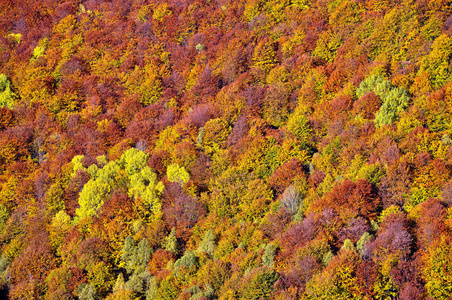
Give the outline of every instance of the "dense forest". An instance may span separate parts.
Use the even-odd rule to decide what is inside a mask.
[[[265,299],[452,299],[452,4],[447,0],[109,0],[0,0],[0,280],[3,296],[12,299],[144,299],[148,300]]]

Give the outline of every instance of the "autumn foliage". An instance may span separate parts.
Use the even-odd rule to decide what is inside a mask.
[[[98,1],[0,0],[0,295],[12,299],[350,299],[448,299],[452,297],[452,9],[448,1],[262,0],[126,0]]]

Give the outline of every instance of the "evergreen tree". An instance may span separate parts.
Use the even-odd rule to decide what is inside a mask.
[[[215,234],[213,230],[211,229],[209,229],[205,234],[203,239],[198,248],[198,251],[201,252],[205,252],[212,256],[214,252],[216,247],[215,240]]]
[[[175,228],[173,227],[170,233],[165,239],[163,243],[163,245],[164,249],[169,251],[175,254],[177,254],[179,250],[178,247],[178,241],[177,241]]]

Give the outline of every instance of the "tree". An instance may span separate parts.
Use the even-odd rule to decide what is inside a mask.
[[[265,247],[263,256],[262,257],[262,264],[265,266],[269,267],[273,267],[276,248],[273,244],[267,244]]]
[[[364,80],[356,91],[356,96],[361,97],[371,92],[373,92],[382,99],[382,104],[375,116],[375,124],[378,128],[384,125],[391,125],[398,117],[400,113],[408,107],[409,99],[408,93],[405,89],[397,87],[393,87],[389,81],[378,75],[372,75]]]
[[[177,254],[179,250],[178,242],[177,241],[175,228],[173,227],[171,230],[170,234],[166,237],[165,238],[163,245],[164,249],[171,252],[175,254]]]
[[[5,74],[0,74],[0,107],[14,108],[13,107],[16,96],[12,91],[10,82]]]
[[[119,273],[119,274],[115,283],[113,287],[113,292],[115,293],[121,290],[124,290],[125,288],[125,284],[124,277],[122,273]]]
[[[90,284],[82,284],[77,288],[78,292],[78,296],[80,300],[95,300],[96,298],[96,290],[94,286]]]
[[[355,113],[367,119],[373,119],[375,115],[378,111],[382,104],[382,102],[379,96],[378,96],[373,92],[368,92],[370,93],[365,94],[353,103],[353,109]]]
[[[291,114],[287,122],[287,130],[292,134],[303,144],[307,145],[309,142],[311,138],[311,130],[308,118],[304,115],[298,110],[295,110],[295,112]]]
[[[245,277],[241,284],[239,289],[239,293],[243,299],[252,299],[256,300],[261,299],[269,299],[274,291],[273,286],[276,281],[280,276],[271,268],[265,266],[253,270]]]
[[[295,214],[300,208],[300,204],[302,203],[302,195],[298,190],[298,189],[295,185],[291,184],[285,190],[282,194],[281,196],[281,200],[280,201],[282,206],[288,210],[291,214]]]
[[[0,107],[0,130],[10,126],[12,124],[14,120],[14,116],[12,112],[9,108],[4,107]]]
[[[50,243],[54,250],[55,249],[57,254],[60,253],[60,248],[63,244],[66,233],[71,229],[72,225],[70,216],[64,211],[60,211],[53,217],[49,232]]]
[[[326,207],[330,207],[334,208],[338,211],[343,211],[346,209],[350,210],[364,217],[368,217],[368,214],[373,213],[379,209],[380,204],[380,200],[372,185],[366,179],[358,179],[355,183],[349,180],[345,180],[340,184],[335,186],[325,197],[327,202]]]
[[[254,64],[265,72],[269,72],[274,66],[277,61],[276,60],[276,56],[275,45],[270,41],[261,40],[255,48],[254,50],[253,57]]]
[[[174,281],[169,278],[168,278],[161,281],[156,293],[155,298],[151,298],[149,299],[162,300],[171,300],[176,298],[178,294],[178,290],[176,286]]]
[[[219,150],[222,144],[228,137],[231,131],[231,128],[225,120],[221,118],[217,118],[215,119],[211,119],[207,121],[204,127],[204,134],[202,138],[201,144],[206,150],[206,154],[212,154]]]
[[[160,271],[165,270],[169,262],[174,262],[174,255],[172,252],[165,250],[161,249],[157,249],[153,254],[148,264],[148,269],[151,273],[155,275],[159,273]]]
[[[134,273],[139,273],[143,272],[146,268],[147,264],[150,259],[152,252],[149,242],[146,238],[141,239],[137,246],[132,236],[128,235],[124,241],[124,245],[121,251],[121,266],[124,267],[129,274]]]
[[[390,92],[382,97],[383,103],[379,111],[375,115],[375,122],[377,127],[380,127],[384,125],[389,125],[393,123],[398,117],[400,113],[408,107],[409,98],[406,91],[402,88],[392,88]]]
[[[106,295],[113,285],[114,283],[114,277],[112,269],[109,265],[101,261],[92,266],[88,271],[88,282],[94,287],[97,292],[101,297]]]
[[[121,265],[126,268],[127,273],[131,273],[133,271],[134,267],[134,262],[136,259],[136,250],[135,241],[131,235],[127,236],[124,242],[124,245],[121,252],[121,257],[122,263]]]
[[[46,299],[50,300],[57,299],[70,299],[71,295],[67,288],[67,284],[71,277],[71,270],[67,267],[63,267],[52,270],[46,278],[47,287]]]
[[[144,239],[141,239],[137,246],[137,257],[136,261],[137,269],[145,269],[145,268],[147,264],[150,259],[152,252],[149,242],[146,238],[142,238]]]
[[[271,125],[276,127],[280,127],[284,125],[288,118],[290,112],[292,108],[290,103],[291,87],[287,84],[280,82],[276,82],[270,85],[266,91],[265,97],[263,105],[263,110],[262,115],[265,120]],[[302,122],[301,118],[298,114],[298,120],[294,120],[295,124],[299,121]],[[301,127],[305,124],[302,124],[298,127]]]
[[[143,205],[151,214],[151,218],[155,219],[159,219],[161,216],[161,202],[159,201],[159,197],[165,188],[162,182],[157,182],[157,177],[155,173],[147,166],[136,173],[130,176],[129,196],[141,199]]]
[[[167,176],[169,181],[171,182],[175,182],[181,185],[182,185],[188,182],[190,178],[190,177],[184,166],[181,167],[177,164],[172,164],[168,166],[167,171]]]
[[[241,201],[238,206],[241,211],[240,217],[246,220],[257,220],[261,218],[267,210],[269,204],[273,198],[273,193],[268,184],[264,180],[260,179],[256,179],[249,182],[246,191],[243,196],[242,194]]]
[[[209,188],[211,192],[211,200],[209,203],[209,208],[219,216],[232,216],[238,211],[239,199],[246,191],[246,183],[248,175],[236,168],[230,168],[221,174],[222,175],[210,184]]]
[[[28,292],[28,297],[35,298],[42,298],[45,288],[44,280],[48,275],[50,271],[56,267],[56,260],[52,251],[47,243],[47,235],[44,231],[35,235],[29,246],[26,247],[22,253],[13,260],[11,268],[11,278],[13,285],[10,295],[13,297],[24,298]]]
[[[123,165],[129,176],[133,175],[140,172],[147,164],[149,157],[147,153],[142,151],[135,148],[130,148],[121,155],[120,162]]]
[[[450,74],[452,70],[450,64],[450,59],[452,55],[452,51],[450,50],[452,46],[452,39],[448,36],[446,34],[442,34],[433,42],[432,49],[430,53],[422,59],[419,74],[425,71],[429,72],[431,83],[434,88],[438,88],[448,81]]]
[[[206,232],[203,239],[199,245],[198,248],[198,252],[205,252],[211,256],[213,256],[216,247],[215,240],[215,234],[213,230],[211,229],[207,231]]]
[[[316,56],[323,59],[328,62],[332,62],[336,56],[337,50],[341,45],[343,43],[342,38],[338,33],[333,32],[329,30],[330,31],[323,31],[319,36],[316,47],[313,53]]]
[[[79,202],[80,208],[76,209],[76,214],[79,219],[88,218],[97,215],[97,212],[103,204],[104,200],[107,195],[111,190],[110,185],[102,179],[94,180],[92,179],[85,184],[81,192],[80,191]]]

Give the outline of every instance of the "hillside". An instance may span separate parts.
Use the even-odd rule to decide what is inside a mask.
[[[452,290],[452,7],[447,0],[388,1],[320,0],[70,0],[0,0],[0,286],[9,299],[144,299],[148,300],[263,299],[451,299]]]

